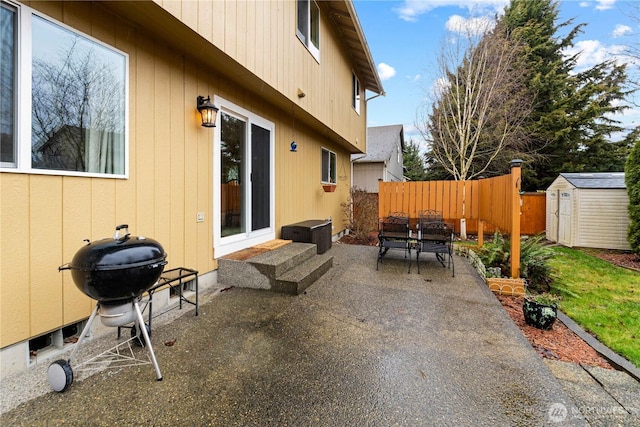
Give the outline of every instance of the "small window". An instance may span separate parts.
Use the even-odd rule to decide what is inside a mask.
[[[320,12],[319,8],[315,2],[311,0],[297,0],[297,36],[317,60],[319,60],[320,29]]]
[[[322,168],[321,183],[336,183],[336,153],[323,148],[322,151]]]
[[[356,113],[360,114],[360,99],[361,101],[360,94],[360,84],[358,79],[354,72],[352,75],[352,84],[353,88],[352,101],[352,107],[355,109]]]

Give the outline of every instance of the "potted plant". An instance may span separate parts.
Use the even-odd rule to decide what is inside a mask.
[[[530,294],[526,296],[523,301],[523,313],[526,323],[539,329],[550,330],[557,317],[557,303],[559,299],[556,295],[549,293],[540,293],[542,294],[532,295]]]
[[[323,190],[326,192],[334,192],[336,188],[336,184],[333,181],[333,179],[330,179],[329,183],[322,183]]]

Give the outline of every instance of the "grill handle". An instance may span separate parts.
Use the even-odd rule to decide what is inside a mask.
[[[59,271],[71,269],[70,264],[71,263],[67,263],[63,265],[58,268]]]
[[[113,238],[115,240],[126,240],[130,234],[128,230],[128,224],[121,224],[117,226],[116,226],[115,230],[116,230],[115,234]],[[121,230],[124,229],[125,231],[124,235],[120,237],[120,230]]]

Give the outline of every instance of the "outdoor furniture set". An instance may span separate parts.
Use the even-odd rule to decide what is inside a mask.
[[[420,273],[420,253],[434,253],[438,261],[446,268],[451,268],[453,277],[455,273],[453,257],[453,249],[454,229],[453,224],[444,222],[440,211],[428,210],[420,210],[418,214],[415,233],[411,228],[409,215],[402,212],[392,212],[386,217],[379,219],[378,229],[379,249],[376,266],[376,270],[389,250],[392,249],[403,250],[408,262],[408,272],[411,273],[411,251],[416,250],[416,261],[418,265],[418,273]]]

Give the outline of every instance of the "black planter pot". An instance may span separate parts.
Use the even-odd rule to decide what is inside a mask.
[[[549,305],[541,304],[531,300],[525,299],[523,303],[523,312],[526,323],[539,329],[550,330],[557,317],[557,307],[554,305]]]

